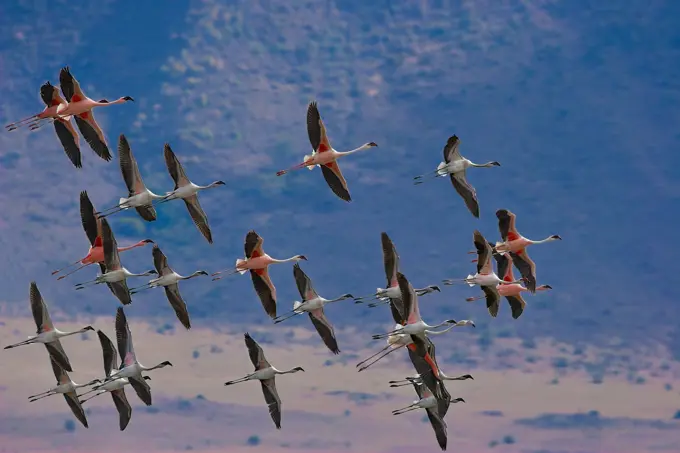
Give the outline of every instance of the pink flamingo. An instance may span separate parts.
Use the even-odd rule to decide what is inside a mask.
[[[111,102],[105,99],[99,101],[95,101],[86,96],[81,89],[79,83],[72,75],[68,67],[63,67],[60,72],[59,78],[61,90],[68,104],[60,104],[57,109],[57,113],[60,117],[73,116],[77,125],[79,130],[94,152],[106,161],[110,161],[112,157],[102,131],[95,119],[92,109],[96,107],[107,106],[124,103],[130,101],[134,101],[133,97],[127,96],[123,97]]]
[[[277,177],[294,170],[306,167],[311,170],[316,166],[320,167],[325,180],[333,192],[340,198],[348,202],[352,200],[348,190],[346,181],[336,161],[340,158],[357,152],[379,146],[373,142],[367,143],[356,149],[345,152],[339,152],[333,149],[327,136],[325,127],[319,113],[316,102],[312,101],[308,106],[307,117],[307,127],[309,139],[312,146],[313,151],[311,155],[305,155],[302,163],[285,170],[277,171]]]
[[[248,232],[245,241],[245,255],[246,259],[237,259],[234,268],[224,270],[213,273],[213,281],[219,280],[225,276],[231,275],[237,273],[243,274],[249,270],[254,287],[266,313],[273,319],[277,317],[276,312],[276,289],[268,274],[268,266],[271,264],[291,262],[297,262],[301,260],[308,260],[304,255],[296,255],[290,258],[281,260],[272,258],[262,250],[263,240],[254,230]],[[230,271],[225,275],[218,277],[214,277],[226,271]]]
[[[505,209],[501,209],[496,212],[499,224],[499,231],[503,242],[497,242],[494,248],[496,253],[503,254],[507,252],[512,256],[515,265],[527,282],[527,288],[531,293],[535,293],[536,289],[536,279],[535,264],[528,255],[525,248],[531,245],[544,243],[563,239],[558,235],[552,235],[542,240],[535,241],[526,238],[519,234],[515,225],[516,215]]]
[[[529,292],[529,290],[520,284],[516,283],[510,283],[508,284],[497,284],[496,289],[500,295],[506,298],[511,308],[513,318],[518,319],[522,314],[525,308],[526,304],[521,295],[522,292]],[[498,273],[503,276],[503,280],[507,282],[515,282],[512,267],[512,259],[509,254],[498,254],[493,256],[497,260]],[[553,289],[550,285],[542,285],[536,288],[536,291],[544,291]],[[465,300],[471,302],[484,298],[486,296],[480,296],[476,297],[470,297]],[[473,262],[478,261],[473,259]]]
[[[95,215],[95,210],[86,191],[82,191],[80,195],[80,200],[81,222],[87,236],[91,244],[87,255],[83,258],[60,269],[53,271],[52,276],[76,265],[81,266],[61,276],[56,280],[60,280],[94,263],[99,263],[102,273],[106,272],[104,265],[104,251],[101,227],[101,219]],[[155,242],[150,239],[145,239],[126,247],[119,247],[117,252],[122,252],[147,245]]]
[[[524,279],[508,282],[497,276],[493,269],[491,258],[493,254],[493,247],[478,230],[475,230],[473,236],[476,252],[468,252],[471,253],[477,253],[478,258],[471,262],[477,262],[477,272],[474,276],[469,274],[467,278],[457,281],[466,283],[470,286],[479,285],[483,292],[486,300],[487,309],[492,317],[496,317],[498,313],[500,299],[500,295],[497,289],[497,285],[507,285],[513,283],[521,283]],[[443,284],[450,285],[456,284],[457,280],[447,279]]]
[[[51,122],[66,154],[69,159],[76,168],[82,168],[81,155],[79,144],[79,138],[70,120],[70,117],[61,117],[56,113],[59,106],[68,104],[59,94],[59,90],[48,81],[40,87],[40,95],[42,100],[46,106],[42,112],[6,126],[7,130],[11,131],[27,125],[31,131],[39,129],[44,124]]]

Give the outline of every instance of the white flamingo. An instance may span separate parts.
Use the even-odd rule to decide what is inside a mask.
[[[186,329],[190,329],[191,325],[187,306],[180,293],[178,283],[182,280],[186,280],[203,275],[207,276],[209,273],[203,270],[196,271],[190,275],[184,276],[178,274],[168,265],[167,258],[158,246],[154,245],[152,253],[154,260],[154,264],[158,273],[159,277],[151,280],[146,284],[136,288],[131,289],[130,293],[135,294],[146,289],[160,287],[164,287],[166,296],[178,319]]]
[[[50,317],[47,306],[38,289],[36,281],[34,281],[30,283],[29,299],[34,320],[37,327],[37,336],[29,336],[27,340],[11,345],[5,346],[4,349],[9,349],[25,345],[36,343],[40,343],[44,344],[50,356],[62,368],[67,371],[72,371],[72,367],[68,358],[59,340],[64,337],[74,335],[95,329],[91,326],[87,326],[79,330],[69,332],[61,331],[55,328]]]
[[[476,164],[465,158],[460,154],[459,150],[460,140],[455,134],[448,139],[443,151],[444,160],[440,163],[435,171],[427,174],[414,177],[414,184],[421,184],[425,182],[427,177],[441,177],[449,175],[454,188],[463,199],[469,211],[477,218],[479,218],[479,206],[475,189],[468,182],[466,178],[466,170],[471,167],[487,167],[500,166],[500,163],[496,161],[491,161],[484,164]]]
[[[106,393],[110,393],[119,414],[119,427],[122,432],[125,429],[130,421],[132,409],[127,399],[124,388],[125,386],[131,384],[127,378],[120,378],[93,386],[91,390],[79,395],[80,398],[91,393],[95,394],[79,401],[82,404],[95,397]],[[112,341],[100,330],[96,331],[102,348],[105,376],[110,377],[112,370],[117,368],[117,361],[116,357],[117,353]],[[144,380],[150,380],[150,377],[144,376]]]
[[[396,248],[386,232],[381,232],[381,241],[383,256],[383,262],[387,283],[386,288],[377,288],[376,293],[366,296],[356,297],[356,303],[362,303],[366,300],[380,300],[377,302],[368,304],[370,308],[389,303],[391,299],[399,299],[401,295],[397,279],[397,272],[399,272],[399,257]],[[435,285],[430,285],[424,288],[415,289],[416,295],[422,296],[435,291],[440,292],[440,288]]]
[[[418,304],[418,297],[413,287],[401,272],[397,272],[397,278],[401,294],[401,299],[403,303],[403,307],[404,325],[400,325],[392,331],[384,334],[373,335],[373,339],[381,339],[393,334],[400,333],[411,335],[423,335],[426,330],[433,329],[446,325],[452,324],[456,325],[460,323],[452,319],[447,320],[434,326],[429,325],[423,321],[420,315]]]
[[[200,186],[195,184],[189,180],[182,165],[172,150],[169,144],[166,143],[164,149],[164,156],[167,168],[175,184],[173,191],[167,193],[159,204],[176,199],[180,199],[184,200],[187,209],[195,225],[208,242],[212,245],[213,241],[207,217],[200,204],[198,198],[198,191],[205,190],[225,185],[223,181],[216,181],[206,186]]]
[[[447,442],[447,425],[443,419],[439,414],[439,401],[428,387],[424,384],[413,382],[413,386],[417,394],[419,399],[410,405],[403,408],[392,411],[392,415],[400,415],[414,410],[425,409],[431,425],[434,431],[439,445],[442,450],[446,450]],[[451,403],[466,402],[463,398],[451,399]]]
[[[157,217],[153,202],[164,198],[164,196],[153,193],[148,189],[144,183],[136,160],[133,154],[127,138],[121,133],[118,142],[119,164],[124,181],[128,190],[128,197],[121,197],[117,205],[97,213],[98,217],[102,218],[133,207],[144,221],[155,221]]]
[[[150,389],[141,373],[144,371],[149,371],[162,368],[168,366],[172,366],[172,362],[166,361],[162,362],[152,367],[146,367],[137,360],[134,350],[132,338],[123,307],[118,307],[115,323],[118,348],[121,359],[121,366],[118,370],[111,373],[104,381],[105,383],[111,381],[122,378],[127,378],[133,388],[142,401],[147,405],[151,405],[151,396]]]
[[[269,408],[270,415],[277,429],[281,429],[281,402],[275,384],[275,376],[278,375],[296,373],[300,371],[306,371],[301,367],[296,367],[286,371],[281,371],[277,369],[268,362],[261,347],[247,332],[244,336],[245,343],[248,350],[250,359],[256,370],[242,378],[226,382],[225,386],[231,385],[252,380],[258,380],[260,381],[265,400]]]
[[[299,263],[295,263],[293,269],[294,276],[299,293],[303,300],[294,302],[292,311],[274,319],[275,324],[281,322],[303,313],[307,312],[311,321],[327,347],[335,354],[339,354],[339,350],[333,327],[326,317],[323,308],[326,304],[339,301],[353,298],[352,294],[346,294],[334,299],[329,300],[319,296],[314,288],[311,280],[301,268]]]
[[[50,359],[54,374],[57,381],[58,385],[44,392],[34,395],[29,396],[29,402],[34,402],[47,397],[58,394],[62,394],[67,403],[78,420],[87,428],[88,424],[85,413],[77,396],[76,389],[86,387],[102,381],[95,379],[85,384],[77,384],[71,380],[66,371],[56,362],[52,359]]]

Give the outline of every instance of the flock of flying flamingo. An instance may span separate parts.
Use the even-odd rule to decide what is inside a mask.
[[[211,245],[213,240],[207,217],[199,203],[198,192],[226,184],[220,180],[203,187],[190,181],[169,143],[164,148],[165,165],[174,183],[174,189],[161,195],[151,192],[144,183],[127,138],[121,134],[118,141],[119,166],[128,192],[115,206],[101,211],[95,209],[86,191],[80,193],[81,224],[90,243],[88,253],[82,258],[52,273],[59,281],[92,264],[99,264],[100,272],[95,278],[75,285],[76,291],[104,283],[120,302],[115,319],[116,346],[102,330],[96,330],[101,345],[104,367],[104,376],[81,385],[73,382],[67,373],[74,370],[59,339],[93,330],[92,326],[69,332],[59,331],[52,323],[47,306],[35,282],[30,283],[29,300],[37,330],[36,335],[4,349],[36,343],[45,344],[58,385],[28,399],[32,402],[56,394],[62,394],[76,418],[87,428],[88,422],[82,404],[99,395],[110,393],[119,414],[119,428],[124,431],[130,420],[132,410],[124,391],[128,383],[145,405],[152,405],[151,391],[146,372],[172,365],[168,360],[151,367],[142,366],[135,354],[130,330],[123,306],[132,303],[132,294],[163,286],[168,301],[182,325],[189,330],[191,326],[189,310],[179,291],[179,281],[210,275],[217,281],[230,275],[250,273],[253,286],[266,314],[277,324],[306,312],[326,347],[334,354],[340,353],[333,327],[324,313],[324,305],[349,299],[369,307],[389,305],[395,326],[390,332],[374,335],[373,339],[386,339],[387,346],[356,365],[360,373],[398,349],[406,348],[417,375],[389,382],[391,387],[414,386],[418,399],[410,405],[393,411],[394,416],[418,409],[425,409],[439,445],[445,451],[447,442],[447,429],[444,418],[451,403],[465,402],[463,398],[452,398],[443,381],[474,379],[470,374],[453,377],[445,375],[439,368],[430,336],[443,334],[455,327],[475,326],[474,321],[449,319],[431,326],[421,319],[418,298],[441,289],[437,284],[415,289],[401,271],[397,250],[387,233],[380,233],[386,286],[369,295],[356,297],[348,293],[332,299],[321,298],[299,263],[308,260],[303,254],[284,259],[273,258],[264,251],[262,237],[252,230],[245,235],[244,258],[237,259],[233,267],[210,274],[202,269],[184,277],[172,270],[165,255],[153,240],[145,239],[125,247],[118,246],[107,217],[132,208],[148,223],[157,220],[156,207],[176,199],[183,200],[196,227]],[[557,234],[535,242],[517,232],[515,215],[504,208],[496,212],[501,241],[491,243],[476,229],[473,236],[476,272],[462,279],[442,281],[444,285],[464,284],[481,287],[482,295],[466,298],[470,302],[484,298],[490,316],[497,317],[502,296],[508,301],[513,319],[519,318],[527,305],[521,294],[553,289],[548,285],[537,286],[536,266],[527,253],[528,246],[562,239]],[[9,131],[24,127],[34,131],[51,122],[66,154],[75,167],[81,168],[80,140],[71,119],[93,151],[106,162],[113,159],[106,140],[93,115],[93,109],[133,101],[128,95],[111,102],[105,99],[95,101],[85,95],[67,66],[59,74],[59,89],[48,81],[40,87],[40,96],[46,106],[42,112],[6,126]],[[351,201],[348,185],[338,165],[339,158],[378,146],[372,141],[350,151],[339,152],[332,148],[316,103],[310,102],[307,112],[307,130],[313,152],[292,168],[276,172],[280,176],[297,169],[319,167],[326,182],[335,195],[346,202]],[[466,179],[467,169],[501,166],[497,161],[477,165],[459,153],[460,140],[454,135],[448,139],[443,151],[443,160],[434,171],[414,178],[415,185],[446,175],[472,215],[479,219],[479,204],[475,190]],[[275,384],[275,375],[305,372],[300,366],[281,372],[267,361],[262,347],[246,332],[244,342],[255,370],[241,378],[225,382],[226,386],[258,379],[276,429],[281,427],[281,402]],[[293,262],[293,275],[301,300],[293,303],[292,310],[278,316],[276,289],[268,273],[269,265]],[[140,273],[132,273],[121,264],[121,252],[153,244],[152,253],[154,268]],[[127,278],[154,275],[153,279],[138,287],[128,288]],[[518,280],[513,274],[513,264],[521,276]],[[77,394],[79,388],[89,388],[83,393]]]

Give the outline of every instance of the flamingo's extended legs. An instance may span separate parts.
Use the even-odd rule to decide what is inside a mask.
[[[156,287],[160,285],[152,285],[151,283],[147,283],[145,284],[135,288],[131,288],[130,290],[130,294],[135,294],[140,292],[144,290],[147,290]]]
[[[233,275],[240,272],[241,270],[242,269],[232,268],[228,268],[214,273],[211,276],[215,277],[211,280],[215,281],[219,280],[225,277]],[[218,275],[222,275],[218,277],[216,277]],[[220,274],[225,274],[223,275]]]
[[[80,266],[72,271],[69,272],[63,275],[58,277],[57,280],[61,280],[69,276],[86,267],[94,263],[88,263]],[[56,271],[52,274],[56,273]]]
[[[360,372],[367,369],[393,352],[403,347],[405,345],[399,345],[395,347],[388,345],[381,350],[377,353],[369,357],[356,365],[359,369],[358,371]],[[369,363],[365,363],[374,357],[379,356],[377,355],[381,355],[379,357]]]
[[[100,278],[96,278],[96,279],[80,283],[74,285],[76,288],[76,290],[83,289],[83,288],[95,285],[102,282],[98,279]]]
[[[457,283],[465,283],[469,284],[469,280],[466,278],[464,279],[448,279],[442,280],[442,283],[445,285],[449,286],[453,285]]]
[[[428,181],[429,180],[433,180],[439,177],[447,176],[445,175],[448,173],[442,174],[438,171],[440,170],[434,170],[434,171],[426,173],[427,174],[419,175],[414,177],[414,185],[422,184]]]
[[[34,338],[30,338],[26,340],[12,345],[5,346],[3,349],[9,349],[25,345],[31,344],[35,342],[35,340]]]
[[[374,308],[381,305],[389,304],[390,302],[389,298],[379,298],[379,302],[369,303],[367,307]]]
[[[242,378],[226,382],[224,385],[226,386],[235,384],[246,381],[251,380],[252,373]]]
[[[36,396],[29,397],[29,402],[34,402],[41,399],[57,394],[57,392],[51,391],[43,394],[39,394],[40,396],[36,395]]]
[[[287,169],[278,171],[275,175],[280,176],[289,172],[303,168],[313,165],[310,161],[305,161],[305,162],[295,165]]]
[[[404,408],[393,410],[392,413],[394,415],[399,415],[410,411],[419,409],[416,402]]]
[[[5,127],[9,132],[23,126],[29,126],[33,124],[37,124],[40,120],[46,118],[44,117],[41,118],[41,114],[36,114],[31,116],[6,125]]]
[[[42,127],[46,124],[51,124],[55,121],[54,120],[53,118],[47,118],[43,119],[39,119],[32,123],[28,124],[29,130],[34,131]]]
[[[292,310],[288,312],[278,316],[274,319],[274,323],[279,323],[294,317],[303,313],[302,311],[301,311]]]
[[[100,395],[107,393],[107,391],[100,391],[89,397],[79,401],[82,404]],[[82,396],[91,392],[95,391],[96,390],[92,390],[90,391],[85,393],[79,396],[83,397]]]

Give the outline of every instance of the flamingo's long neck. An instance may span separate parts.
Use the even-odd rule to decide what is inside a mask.
[[[433,326],[427,326],[428,328],[432,328],[432,329],[436,328],[449,324],[448,321],[445,321],[443,322]],[[451,327],[455,326],[455,324],[454,323]]]
[[[149,368],[144,366],[140,364],[139,365],[140,370],[145,371],[149,371],[154,370],[160,368],[162,368],[167,365],[165,363],[161,363],[159,364]]]
[[[327,303],[335,302],[344,300],[352,297],[349,295],[344,295],[337,298],[330,300],[327,301]]]
[[[86,329],[84,328],[76,331],[66,332],[59,332],[59,336],[62,337],[69,336],[85,332],[86,331],[90,329]]]
[[[93,101],[93,106],[103,106],[114,105],[124,103],[127,101],[124,98],[120,98],[114,101],[110,102]]]
[[[129,250],[146,245],[146,242],[142,241],[141,241],[137,243],[129,246],[124,247],[120,247],[118,248],[118,252],[121,252]]]
[[[223,185],[216,182],[214,182],[206,186],[198,186],[200,190],[204,189],[208,189],[220,186],[221,185]]]
[[[453,324],[440,331],[434,331],[426,330],[426,333],[429,335],[437,335],[442,334],[447,332],[453,328],[456,327],[456,324]],[[435,326],[431,328],[434,328],[438,326]]]
[[[553,241],[557,240],[557,239],[551,236],[549,237],[541,240],[535,241],[531,240],[530,243],[536,245],[534,244],[539,244]]]
[[[336,152],[337,154],[337,158],[339,158],[345,156],[364,150],[371,148],[367,145],[363,145],[353,150],[342,152]]]
[[[271,263],[284,263],[294,261],[296,261],[300,259],[296,256],[294,256],[289,258],[281,260],[277,259],[271,258]]]
[[[496,165],[496,163],[492,161],[488,162],[484,164],[477,164],[470,161],[469,160],[469,165],[472,167],[491,167]]]

